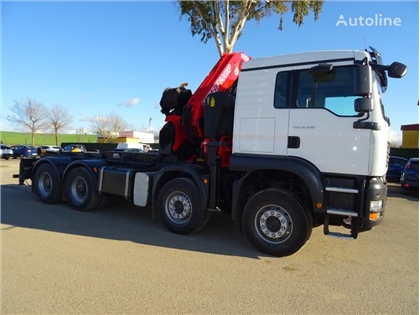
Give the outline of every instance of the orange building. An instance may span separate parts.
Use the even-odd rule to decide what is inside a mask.
[[[412,124],[408,125],[403,125],[401,126],[402,134],[402,143],[401,148],[419,148],[419,124]]]
[[[113,138],[109,138],[97,137],[97,142],[100,143],[154,143],[154,135],[153,133],[149,133],[133,131],[122,131],[118,133],[118,137]]]

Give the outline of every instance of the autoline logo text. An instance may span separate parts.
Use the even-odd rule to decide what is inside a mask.
[[[376,14],[372,17],[368,17],[358,16],[360,17],[347,18],[343,15],[340,15],[336,23],[336,26],[348,26],[352,27],[361,26],[373,27],[396,26],[401,26],[401,19],[397,17],[398,18],[383,17],[382,14]]]

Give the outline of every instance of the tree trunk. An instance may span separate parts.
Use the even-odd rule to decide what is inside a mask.
[[[58,147],[58,131],[59,130],[55,129],[55,143]]]

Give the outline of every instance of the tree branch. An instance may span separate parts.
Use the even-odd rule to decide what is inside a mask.
[[[225,20],[226,34],[224,37],[224,43],[225,49],[225,51],[227,46],[228,48],[229,42],[229,38],[230,16],[229,12],[230,8],[229,4],[229,0],[227,0],[224,2],[225,14]]]
[[[233,47],[233,45],[236,41],[244,26],[248,15],[252,6],[252,1],[248,2],[247,2],[246,6],[242,8],[240,15],[234,28],[232,31],[231,37],[229,41],[229,47]]]
[[[213,28],[204,18],[204,16],[201,11],[196,1],[192,1],[193,4],[195,8],[198,12],[202,19],[206,27],[211,33],[216,42],[217,47],[219,52],[219,55],[222,56],[224,51],[223,50],[222,43],[221,43],[219,35]]]
[[[219,12],[220,12],[219,1],[215,0],[217,1],[212,1],[214,10],[213,9],[214,15],[215,16],[217,16],[217,20],[219,25],[219,29],[222,35],[222,37],[225,37],[225,30],[221,15]],[[227,28],[226,29],[227,31]]]

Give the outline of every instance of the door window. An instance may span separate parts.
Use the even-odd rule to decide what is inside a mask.
[[[299,76],[297,94],[297,108],[316,108],[325,109],[339,116],[357,116],[358,114],[354,109],[354,101],[358,97],[354,95],[354,67],[350,66],[345,67],[336,67],[323,78],[322,77],[315,80],[313,76],[309,74],[309,70],[300,71]]]
[[[274,107],[277,108],[288,108],[288,92],[287,94],[288,88],[289,72],[281,72],[277,74],[276,81],[275,89],[274,102]]]

